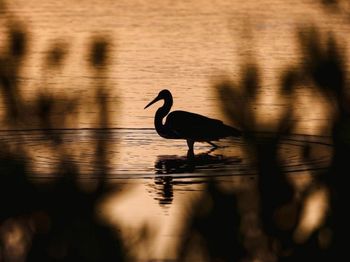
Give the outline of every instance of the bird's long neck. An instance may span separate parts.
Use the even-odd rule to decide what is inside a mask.
[[[168,134],[166,126],[163,124],[163,120],[165,116],[169,113],[171,108],[173,104],[173,100],[171,96],[168,96],[164,98],[164,105],[157,110],[156,113],[154,121],[155,127],[158,134],[164,137]]]

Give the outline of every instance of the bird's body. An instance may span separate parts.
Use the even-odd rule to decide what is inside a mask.
[[[216,141],[221,138],[233,135],[238,131],[229,126],[225,125],[222,121],[206,117],[198,114],[182,111],[173,111],[168,115],[166,119],[165,126],[169,128],[175,134],[175,138],[184,139],[191,139],[199,142]]]
[[[193,146],[194,142],[207,142],[215,146],[211,141],[216,141],[222,138],[233,136],[241,136],[241,131],[225,124],[222,121],[210,118],[197,114],[184,111],[174,111],[169,113],[173,103],[172,94],[167,90],[162,90],[155,99],[148,104],[145,108],[160,100],[164,99],[164,105],[157,110],[154,121],[155,127],[158,134],[162,137],[169,139],[186,139],[189,147],[189,153],[193,153]],[[163,125],[163,118],[167,116],[165,123]]]

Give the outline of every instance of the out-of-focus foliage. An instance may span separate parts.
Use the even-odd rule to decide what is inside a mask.
[[[214,182],[210,182],[203,198],[192,209],[185,241],[180,253],[180,260],[194,256],[191,247],[196,251],[200,245],[206,261],[336,261],[347,254],[345,240],[348,235],[348,216],[346,212],[346,202],[349,197],[347,186],[349,170],[348,157],[350,153],[350,124],[349,97],[346,85],[346,68],[343,53],[334,36],[330,33],[325,36],[314,27],[299,29],[298,36],[303,58],[299,68],[295,67],[287,68],[280,78],[280,93],[288,103],[277,122],[262,125],[252,109],[260,88],[259,71],[252,61],[247,61],[240,81],[224,80],[218,83],[215,88],[219,91],[223,109],[236,125],[242,128],[246,154],[256,171],[258,182],[246,191],[228,193]],[[333,145],[333,155],[330,167],[322,171],[309,167],[314,181],[300,192],[289,182],[279,150],[282,138],[290,134],[298,120],[295,116],[295,109],[298,105],[294,103],[297,95],[295,91],[298,85],[313,86],[313,92],[318,92],[335,107],[331,125]],[[300,154],[307,160],[311,149],[306,145]]]
[[[23,98],[22,88],[20,80],[23,64],[28,54],[29,34],[23,25],[8,20],[5,27],[7,33],[5,49],[0,51],[0,85],[1,107],[3,111],[3,129],[18,130],[32,128],[33,123],[37,123],[41,137],[41,141],[49,144],[50,149],[55,152],[58,160],[57,166],[53,166],[52,179],[48,182],[34,182],[31,178],[37,176],[32,168],[32,161],[28,154],[28,148],[20,141],[14,144],[7,144],[6,139],[1,140],[0,151],[0,261],[123,261],[125,257],[125,251],[119,236],[114,229],[102,223],[96,215],[96,205],[109,191],[106,187],[105,178],[107,170],[106,165],[106,153],[109,146],[96,130],[96,143],[91,145],[92,149],[95,153],[96,174],[98,174],[97,185],[88,190],[81,186],[79,164],[71,159],[70,152],[67,152],[62,144],[64,133],[55,131],[57,127],[64,126],[67,117],[74,117],[77,98],[68,96],[62,97],[52,95],[46,87],[41,89],[33,100],[28,101]],[[91,44],[89,48],[91,73],[99,80],[99,75],[105,74],[105,69],[108,65],[108,40],[101,37],[91,39]],[[46,71],[42,73],[49,74],[59,70],[65,62],[68,46],[57,41],[48,51],[44,62]],[[97,101],[96,102],[100,128],[106,129],[109,125],[108,106],[107,102],[108,92],[105,84],[102,80],[95,84]],[[108,136],[107,130],[103,135]]]

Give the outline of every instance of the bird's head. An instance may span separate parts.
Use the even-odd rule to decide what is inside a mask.
[[[152,100],[149,104],[146,105],[144,109],[148,108],[150,106],[160,100],[165,99],[165,100],[167,99],[171,99],[172,101],[172,96],[169,90],[165,89],[161,90],[163,91],[160,91],[156,98]]]

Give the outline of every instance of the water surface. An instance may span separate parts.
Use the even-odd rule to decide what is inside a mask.
[[[187,157],[187,145],[185,140],[164,139],[159,136],[154,129],[143,128],[133,129],[121,128],[123,129],[82,129],[50,130],[50,135],[60,137],[59,147],[64,149],[67,153],[67,158],[80,169],[81,178],[93,178],[96,171],[94,160],[96,156],[93,145],[102,140],[107,142],[107,169],[108,179],[126,179],[153,178],[160,175],[165,177],[169,176],[191,178],[206,176],[240,176],[255,175],[254,170],[245,152],[249,146],[242,138],[224,139],[217,142],[220,148],[214,148],[206,143],[195,143],[195,156],[192,160]],[[284,170],[289,173],[308,171],[314,169],[328,167],[332,146],[329,136],[315,136],[295,134],[283,137],[280,147]],[[2,131],[0,141],[11,146],[21,146],[28,152],[33,166],[32,170],[38,179],[42,176],[46,178],[50,177],[50,168],[55,169],[60,162],[59,153],[55,145],[47,139],[47,134],[40,130],[14,130],[10,131]],[[306,147],[312,148],[312,155],[307,162],[303,157],[303,153]],[[54,178],[56,174],[51,174]]]

